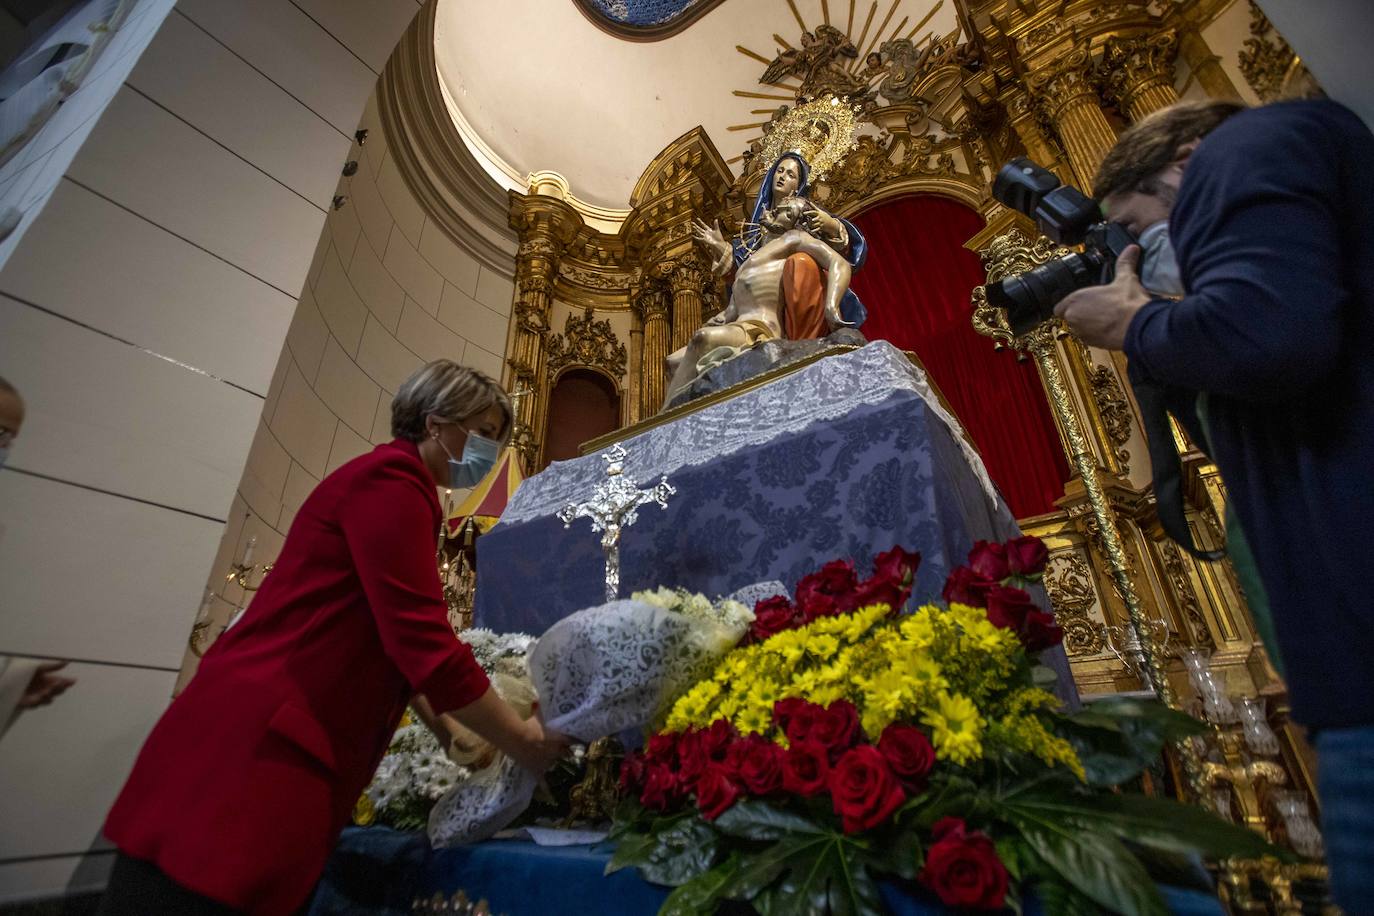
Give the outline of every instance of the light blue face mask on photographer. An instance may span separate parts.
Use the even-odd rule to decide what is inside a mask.
[[[1142,250],[1139,272],[1140,282],[1147,291],[1156,295],[1177,298],[1185,294],[1179,266],[1169,236],[1167,220],[1162,220],[1151,225],[1141,233],[1138,242]]]
[[[451,487],[457,489],[472,487],[487,475],[495,465],[500,453],[500,443],[472,432],[467,432],[462,459],[455,459],[441,440],[436,439],[449,457],[448,463]]]

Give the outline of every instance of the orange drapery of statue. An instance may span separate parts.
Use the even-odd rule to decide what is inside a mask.
[[[799,340],[823,338],[830,332],[824,316],[823,299],[825,287],[825,279],[814,259],[805,253],[796,253],[787,258],[784,266],[782,282],[785,307],[783,328],[786,339]]]

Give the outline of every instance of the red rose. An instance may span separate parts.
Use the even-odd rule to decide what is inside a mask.
[[[1039,575],[1044,572],[1049,557],[1047,548],[1042,540],[1033,536],[1023,536],[1007,542],[1005,546],[1006,557],[1011,573],[1028,578]]]
[[[726,719],[716,719],[707,728],[698,732],[698,740],[705,755],[708,759],[718,762],[724,760],[729,747],[738,734],[732,723]]]
[[[675,760],[679,735],[675,733],[662,732],[653,735],[649,738],[646,755],[649,761],[659,763],[670,764]]]
[[[678,780],[669,766],[662,763],[648,763],[640,800],[645,807],[664,812],[680,798],[680,788]]]
[[[619,783],[622,794],[627,795],[637,794],[642,786],[645,774],[645,759],[643,753],[636,751],[630,751],[623,759],[619,777]]]
[[[860,584],[854,592],[854,608],[862,608],[877,605],[887,605],[894,615],[900,613],[910,595],[910,588],[892,580],[880,578],[876,576]]]
[[[986,605],[988,620],[998,627],[1013,630],[1019,634],[1027,615],[1038,610],[1027,593],[1023,589],[995,586],[988,592]]]
[[[887,761],[893,771],[903,782],[910,791],[924,791],[925,779],[935,764],[935,751],[930,741],[920,729],[909,725],[894,723],[885,729],[877,745],[879,751]]]
[[[736,776],[739,782],[752,794],[762,796],[778,791],[783,785],[783,764],[784,750],[771,740],[756,735],[752,735],[734,743],[730,749],[727,766]]]
[[[823,708],[806,700],[798,698],[789,698],[775,702],[774,710],[774,720],[778,727],[787,737],[789,741],[793,743],[809,740],[816,721],[824,712]]]
[[[847,700],[837,700],[826,707],[818,714],[809,732],[808,737],[825,747],[834,755],[851,747],[860,736],[859,719],[855,706]]]
[[[944,904],[955,907],[991,910],[999,910],[1004,907],[1009,875],[998,857],[992,840],[981,832],[967,831],[964,822],[957,818],[947,817],[936,823],[933,829],[934,842],[927,851],[925,864],[919,876],[920,880],[934,891]]]
[[[804,577],[798,582],[796,604],[807,622],[822,616],[827,616],[853,609],[852,593],[857,585],[857,577],[851,560],[835,560],[826,564],[817,572]]]
[[[1027,652],[1036,653],[1062,642],[1064,634],[1062,629],[1057,624],[1052,614],[1038,610],[1034,610],[1027,614],[1018,633],[1022,643]]]
[[[808,741],[792,742],[785,754],[783,761],[783,788],[787,793],[808,797],[818,794],[827,787],[830,770],[828,751],[819,743]]]
[[[1008,562],[1004,545],[978,540],[970,552],[967,564],[973,572],[981,578],[996,582],[1000,582],[1008,577],[1011,572]]]
[[[943,596],[947,602],[964,604],[977,607],[985,606],[987,592],[998,583],[979,576],[966,566],[959,566],[947,578],[943,591]]]
[[[740,789],[724,766],[713,762],[697,780],[695,788],[698,807],[704,819],[712,821],[732,805],[740,795]]]
[[[755,619],[750,628],[749,634],[752,641],[762,641],[776,634],[797,626],[800,620],[797,610],[785,596],[777,596],[755,603]]]
[[[702,739],[704,733],[689,729],[682,733],[677,744],[678,773],[681,779],[688,782],[694,781],[704,770],[711,759]]]
[[[905,801],[905,795],[884,756],[872,745],[862,745],[848,750],[833,767],[830,774],[829,785],[835,812],[839,815],[846,833],[854,833],[869,829],[886,821]]]
[[[921,556],[919,552],[909,552],[897,545],[890,550],[879,554],[874,559],[874,578],[881,578],[905,586],[911,586],[915,573],[920,564]]]

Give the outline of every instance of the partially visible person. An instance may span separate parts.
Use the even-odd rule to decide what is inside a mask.
[[[77,682],[74,678],[61,676],[57,673],[66,667],[66,661],[47,661],[8,656],[0,658],[0,738],[6,733],[22,712],[47,705]]]
[[[542,773],[556,760],[566,741],[544,730],[538,718],[523,719],[490,688],[487,676],[449,625],[433,551],[442,520],[436,486],[471,486],[489,470],[513,426],[505,392],[483,374],[442,359],[422,367],[400,387],[392,403],[392,441],[344,465],[321,481],[299,510],[273,569],[240,620],[208,649],[195,676],[154,728],[107,820],[105,831],[120,851],[100,911],[107,916],[216,913],[287,916],[305,905],[343,826],[384,754],[408,700],[421,694],[437,714],[447,713],[531,771]]]
[[[1331,100],[1287,101],[1249,110],[1225,101],[1182,103],[1152,115],[1126,131],[1104,160],[1094,186],[1107,216],[1150,244],[1144,252],[1132,245],[1119,261],[1115,282],[1070,294],[1055,310],[1086,343],[1126,351],[1133,378],[1168,387],[1176,410],[1195,410],[1229,492],[1228,547],[1253,610],[1291,690],[1292,716],[1315,733],[1326,850],[1336,902],[1350,912],[1365,912],[1374,898],[1374,650],[1374,629],[1364,552],[1374,536],[1374,285],[1374,135],[1352,112]],[[1181,299],[1160,299],[1145,291],[1135,269],[1138,258],[1145,285]]]
[[[25,404],[17,389],[4,378],[0,376],[0,468],[6,464],[11,446],[18,436],[25,417]]]
[[[21,712],[48,704],[76,683],[74,679],[57,674],[68,664],[63,661],[48,661],[0,655],[0,738],[13,725]],[[25,404],[17,389],[4,378],[0,376],[0,468],[6,464],[11,447],[17,439],[25,417]]]

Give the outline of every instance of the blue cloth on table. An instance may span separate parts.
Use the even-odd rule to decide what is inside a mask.
[[[423,835],[374,827],[346,829],[327,871],[308,916],[384,916],[407,911],[413,898],[427,899],[439,892],[446,900],[462,889],[471,900],[486,899],[497,916],[550,916],[554,914],[594,912],[608,916],[655,914],[671,890],[645,882],[633,868],[605,876],[613,845],[541,847],[529,841],[493,840],[467,846],[430,851]],[[882,882],[879,890],[892,916],[934,916],[951,912],[921,887],[906,883]],[[1180,916],[1218,916],[1224,912],[1215,896],[1200,891],[1161,887],[1170,913]],[[1034,896],[1025,902],[1026,916],[1043,916],[1045,910]],[[388,909],[390,901],[405,898],[405,909]],[[391,894],[376,885],[394,883]]]
[[[879,341],[848,354],[828,356],[768,384],[627,439],[625,472],[645,488],[665,474],[677,491],[663,510],[654,504],[640,509],[637,522],[621,535],[621,595],[664,584],[719,597],[756,582],[777,580],[789,587],[830,559],[852,557],[861,576],[870,573],[872,555],[898,544],[923,555],[912,592],[915,602],[938,600],[945,579],[978,539],[1000,541],[1020,535],[1016,522],[974,453],[926,383],[924,373],[891,345]],[[604,554],[587,519],[575,519],[570,530],[553,514],[569,500],[585,500],[604,477],[605,461],[591,455],[556,464],[522,483],[498,525],[479,541],[475,624],[501,632],[522,631],[537,635],[568,614],[604,601]],[[1063,649],[1055,648],[1041,658],[1060,674],[1060,696],[1075,701]]]

